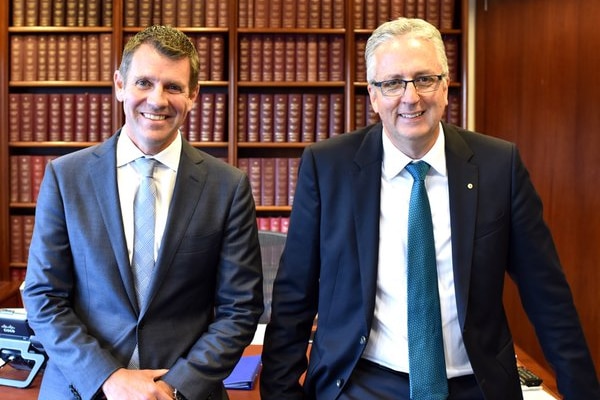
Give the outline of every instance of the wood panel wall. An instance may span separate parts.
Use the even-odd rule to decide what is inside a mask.
[[[475,126],[478,131],[516,142],[545,205],[544,215],[552,231],[566,275],[569,281],[596,367],[600,372],[600,71],[599,47],[600,39],[600,3],[596,0],[477,0],[476,12],[475,85]],[[545,363],[534,333],[521,308],[514,285],[509,283],[505,301],[516,342],[541,363]]]

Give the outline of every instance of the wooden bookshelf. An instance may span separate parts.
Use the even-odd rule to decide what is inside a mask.
[[[15,170],[16,160],[38,160],[62,155],[100,142],[121,126],[124,120],[121,106],[113,97],[112,74],[119,64],[124,42],[144,26],[155,23],[176,25],[195,41],[205,68],[197,108],[182,128],[183,134],[196,146],[241,168],[246,160],[261,160],[269,172],[269,160],[297,160],[306,146],[375,121],[369,113],[362,48],[372,29],[382,21],[399,15],[434,17],[453,56],[448,119],[459,125],[466,125],[466,60],[467,0],[322,0],[317,3],[306,0],[250,0],[220,1],[166,0],[150,2],[127,0],[104,0],[97,2],[68,0],[63,3],[79,11],[67,23],[67,14],[57,17],[53,0],[8,0],[0,3],[0,61],[4,67],[0,73],[0,280],[23,280],[27,256],[16,257],[13,243],[18,236],[22,238],[20,254],[26,254],[27,238],[11,225],[13,220],[30,220],[35,211],[36,178],[24,183],[17,178],[31,173]],[[284,185],[288,188],[287,204],[281,199],[285,196],[256,191],[258,217],[268,230],[270,220],[279,229],[284,229],[292,205],[295,171],[293,165],[288,171],[287,181],[274,173],[273,190]],[[74,49],[68,47],[67,62],[56,62],[62,55],[52,53],[56,42],[72,40]],[[76,96],[74,121],[63,115],[71,96]],[[106,44],[98,58],[88,51],[104,40]],[[453,13],[442,22],[441,9],[449,6]],[[26,40],[38,47],[35,51],[17,44]],[[85,123],[87,128],[69,132],[67,127]],[[37,4],[37,14],[28,12],[24,4]],[[36,109],[33,98],[49,108],[45,111]],[[57,117],[57,98],[64,100]],[[56,118],[42,129],[44,118]],[[20,6],[24,14],[22,18],[14,17]],[[410,15],[397,9],[402,3],[406,7]],[[86,9],[85,4],[95,4],[97,9]],[[15,71],[17,56],[23,61]],[[257,104],[247,102],[249,97],[259,100]],[[294,105],[291,98],[300,99],[300,105]],[[77,61],[85,66],[73,69]],[[26,221],[21,229],[31,228]],[[264,179],[262,171],[254,174]],[[26,106],[20,106],[24,96]]]

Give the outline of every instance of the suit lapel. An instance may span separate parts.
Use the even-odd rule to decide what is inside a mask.
[[[99,207],[99,212],[106,228],[122,282],[128,297],[133,307],[137,307],[133,279],[123,227],[119,196],[117,186],[116,159],[116,143],[120,132],[118,132],[97,148],[93,153],[96,158],[89,163],[87,173],[94,189],[95,196]]]
[[[450,203],[453,262],[453,267],[458,316],[461,327],[464,326],[468,301],[471,272],[479,182],[479,174],[478,167],[470,162],[473,152],[459,134],[455,127],[444,125],[446,148],[446,160],[448,172],[449,199]]]
[[[354,158],[353,183],[353,212],[356,229],[356,237],[359,265],[361,276],[363,298],[365,302],[365,318],[367,325],[371,325],[374,310],[378,260],[380,200],[381,166],[383,153],[382,140],[382,124],[377,124],[368,131]]]

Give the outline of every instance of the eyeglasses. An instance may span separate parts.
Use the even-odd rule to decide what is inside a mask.
[[[405,92],[408,83],[413,83],[415,89],[418,94],[426,93],[436,91],[439,87],[441,81],[445,74],[438,75],[429,75],[419,76],[412,80],[394,79],[377,82],[375,81],[371,82],[372,85],[379,87],[383,95],[391,97],[396,96],[402,96]]]

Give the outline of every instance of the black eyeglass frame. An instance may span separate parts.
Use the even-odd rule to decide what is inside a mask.
[[[437,90],[442,79],[447,75],[443,73],[436,75],[426,75],[418,76],[412,80],[408,80],[397,78],[388,80],[380,81],[373,81],[369,83],[376,87],[378,87],[381,91],[382,95],[390,97],[395,97],[404,95],[406,88],[409,83],[413,83],[414,88],[418,94],[425,93],[433,92]],[[402,91],[395,94],[389,94],[389,92],[386,93],[383,88],[383,85],[387,83],[394,81],[398,81],[403,83],[403,86],[401,87]],[[423,89],[418,87],[416,82],[420,79],[427,78],[432,78],[432,77],[437,79],[431,86]]]

